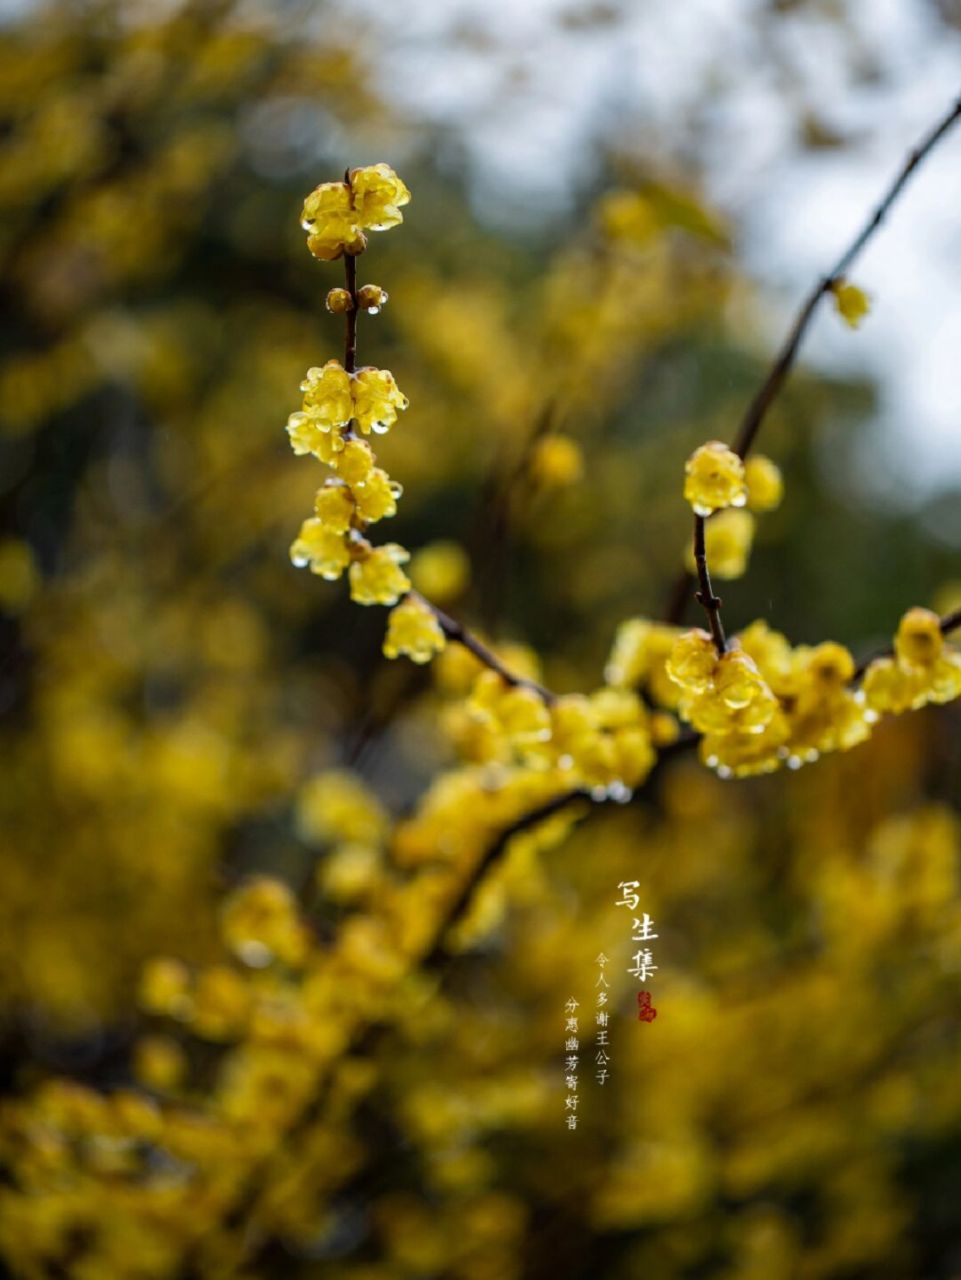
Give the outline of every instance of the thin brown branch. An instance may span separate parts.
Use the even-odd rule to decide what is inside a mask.
[[[356,265],[356,256],[349,254],[344,254],[345,270],[345,289],[350,294],[351,304],[345,314],[346,325],[344,367],[349,374],[355,372],[356,366],[357,340],[357,330],[359,309],[357,304],[356,281],[357,270]]]
[[[852,678],[852,682],[856,682],[861,679],[871,663],[879,659],[892,656],[894,652],[893,647],[889,646],[870,655],[862,660],[858,665]],[[946,636],[961,627],[961,607],[943,616],[940,620],[939,624],[942,634]]]
[[[961,116],[961,97],[947,113],[910,152],[893,181],[865,223],[828,273],[817,282],[802,303],[795,320],[766,377],[747,409],[731,448],[743,459],[750,452],[770,408],[783,386],[794,364],[800,346],[821,300],[847,273],[880,226],[915,171]],[[678,581],[672,593],[666,621],[678,624],[684,614],[691,583],[691,578],[685,573]]]
[[[461,623],[448,615],[419,592],[411,591],[409,595],[424,604],[435,616],[446,638],[460,644],[467,649],[484,665],[498,674],[509,686],[529,689],[537,694],[548,706],[557,701],[557,695],[537,681],[519,675],[509,669],[490,648]]]
[[[713,592],[706,552],[705,530],[706,518],[696,514],[694,529],[694,556],[699,587],[695,597],[705,610],[716,649],[719,655],[723,655],[728,647],[720,613],[722,602]]]

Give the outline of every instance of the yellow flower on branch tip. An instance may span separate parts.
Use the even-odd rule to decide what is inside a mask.
[[[298,537],[290,547],[290,559],[297,568],[309,567],[311,572],[331,581],[338,579],[351,562],[350,544],[346,536],[329,528],[316,516],[303,521]]]
[[[334,261],[345,253],[353,255],[362,252],[366,245],[366,238],[357,222],[350,186],[343,182],[328,182],[321,184],[306,197],[301,216],[301,225],[308,233],[308,248],[314,256],[323,261]]]
[[[409,552],[397,543],[389,543],[373,549],[351,563],[349,573],[352,599],[357,603],[367,605],[376,604],[393,605],[410,590],[411,583],[399,565],[409,561]]]
[[[744,506],[747,500],[744,463],[739,456],[720,441],[711,441],[699,447],[689,458],[685,466],[684,496],[698,516],[707,516],[720,508]]]
[[[382,162],[376,164],[351,170],[349,175],[351,196],[357,222],[361,228],[376,231],[385,230],[401,223],[404,219],[400,209],[408,204],[412,196],[408,188],[388,164]]]
[[[926,670],[940,657],[944,647],[944,639],[940,626],[940,619],[933,611],[920,607],[914,607],[906,612],[900,621],[894,643],[895,652],[901,666],[906,670],[921,668]]]
[[[393,376],[389,370],[366,367],[357,371],[353,378],[353,415],[360,430],[365,434],[372,432],[385,434],[396,421],[398,412],[408,408],[408,400],[399,389]]]
[[[318,185],[305,199],[300,223],[308,235],[308,248],[313,255],[323,261],[334,261],[345,253],[352,256],[363,252],[367,245],[365,230],[381,231],[398,224],[402,221],[401,207],[409,202],[411,193],[389,165],[381,163],[370,166],[352,169],[348,182],[328,182]]]
[[[366,476],[364,480],[353,486],[351,491],[358,514],[365,520],[372,522],[393,516],[397,509],[397,501],[402,493],[402,488],[397,482],[391,481],[386,471],[375,467]]]
[[[780,470],[772,460],[762,455],[754,455],[745,462],[745,478],[748,492],[747,505],[753,511],[761,513],[774,510],[780,505],[783,495],[783,480]]]
[[[857,328],[861,321],[870,309],[870,302],[868,296],[858,287],[843,279],[832,281],[830,288],[834,298],[837,312],[851,328]]]
[[[433,611],[422,600],[409,596],[391,610],[388,619],[388,627],[383,646],[384,655],[392,659],[406,653],[415,663],[422,664],[428,662],[446,647],[446,637]]]

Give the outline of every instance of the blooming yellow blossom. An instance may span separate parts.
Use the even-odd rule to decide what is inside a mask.
[[[384,655],[392,659],[405,654],[418,664],[429,662],[435,654],[443,650],[446,644],[446,638],[434,612],[421,600],[415,596],[409,595],[391,610],[388,619],[388,629],[383,645]]]
[[[322,432],[347,425],[354,413],[351,378],[339,361],[332,359],[323,366],[310,368],[300,386],[303,395],[303,411]]]
[[[359,226],[367,230],[382,231],[397,225],[404,220],[400,209],[409,203],[411,196],[407,187],[390,166],[385,163],[378,163],[373,165],[350,170],[349,179],[353,205]]]
[[[698,516],[707,516],[722,508],[743,506],[747,500],[744,464],[738,455],[721,442],[711,441],[699,447],[689,458],[685,466],[684,496]]]
[[[373,549],[351,563],[349,574],[352,599],[357,603],[367,605],[374,604],[393,605],[410,590],[411,583],[400,566],[409,559],[409,553],[397,543],[389,543]]]
[[[327,182],[321,184],[306,197],[301,217],[301,225],[308,233],[308,248],[313,255],[323,261],[332,261],[346,253],[354,255],[363,251],[367,243],[354,208],[351,188],[345,182]]]
[[[399,389],[390,371],[366,366],[358,370],[353,379],[353,415],[360,430],[365,434],[372,432],[385,434],[396,421],[398,412],[408,408],[408,400]]]
[[[356,509],[361,518],[369,522],[375,522],[383,518],[391,517],[396,513],[398,500],[402,492],[401,486],[390,479],[385,471],[375,467],[370,470],[363,480],[352,486],[351,491]]]
[[[330,580],[338,579],[351,562],[350,546],[346,535],[328,527],[320,518],[312,517],[303,522],[298,536],[290,548],[290,559],[296,567],[309,567],[311,572]]]
[[[345,534],[349,529],[354,515],[355,505],[350,492],[345,486],[329,480],[316,494],[314,505],[315,514],[325,528],[336,534]]]
[[[350,438],[345,441],[343,448],[331,459],[330,464],[341,478],[352,488],[363,483],[374,467],[374,456],[370,447],[366,442],[356,438]]]
[[[702,629],[692,629],[679,636],[672,647],[666,663],[666,671],[669,677],[688,692],[697,694],[706,691],[712,684],[718,659],[718,653],[711,635]]]
[[[901,619],[894,641],[894,656],[873,660],[864,674],[863,689],[868,708],[875,715],[886,713],[896,714],[931,703],[947,702],[961,696],[961,653],[945,642],[938,615],[927,609],[916,607],[907,611]]]
[[[779,506],[783,497],[783,478],[779,468],[771,459],[763,455],[754,455],[745,462],[745,479],[747,487],[747,504],[752,511],[761,513],[774,510]]]

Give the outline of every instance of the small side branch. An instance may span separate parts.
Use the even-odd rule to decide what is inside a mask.
[[[344,254],[345,270],[345,288],[351,299],[351,305],[345,313],[346,327],[344,367],[348,374],[356,371],[358,311],[356,283],[357,268],[355,255]]]
[[[789,332],[762,384],[748,406],[731,448],[743,459],[749,454],[770,408],[781,390],[795,362],[799,348],[821,300],[834,284],[844,277],[882,224],[914,173],[961,116],[961,97],[947,113],[910,152],[893,181],[865,223],[828,273],[818,281],[803,301]],[[686,606],[691,583],[690,576],[683,572],[672,589],[666,612],[666,622],[679,624]]]
[[[696,598],[706,612],[713,640],[719,656],[725,654],[727,647],[726,637],[720,613],[722,602],[714,593],[712,586],[707,559],[705,536],[705,516],[695,516],[694,535],[694,556],[699,589],[696,594]]]
[[[497,655],[465,626],[447,614],[417,591],[410,591],[410,596],[417,599],[434,614],[446,638],[460,644],[467,649],[484,665],[495,672],[510,686],[531,689],[549,706],[557,701],[557,695],[537,681],[518,675],[507,668]]]

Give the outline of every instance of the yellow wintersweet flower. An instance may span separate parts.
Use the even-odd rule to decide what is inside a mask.
[[[358,514],[365,520],[373,522],[395,515],[397,508],[397,501],[402,493],[402,488],[398,483],[391,481],[386,471],[375,467],[366,476],[364,480],[353,486],[351,492]]]
[[[868,296],[858,287],[843,279],[832,281],[830,288],[834,298],[837,311],[851,328],[857,328],[863,318],[870,311],[870,304]]]
[[[894,643],[894,648],[899,664],[906,670],[927,670],[941,655],[944,648],[944,639],[940,626],[940,618],[932,611],[919,606],[906,611],[900,621]]]
[[[749,511],[734,509],[721,510],[709,520],[705,527],[705,551],[712,576],[721,580],[733,580],[743,576],[747,568],[755,530],[755,519]],[[689,572],[694,573],[696,568],[691,541],[687,540],[685,551],[685,562]]]
[[[747,500],[744,464],[738,455],[720,441],[710,441],[697,449],[689,458],[685,466],[684,496],[698,516],[707,516],[722,508],[743,506]]]
[[[357,224],[364,229],[376,231],[385,230],[401,223],[404,219],[400,209],[409,203],[411,196],[410,191],[390,166],[382,162],[376,164],[351,170],[349,175],[351,196]]]
[[[780,505],[783,495],[783,478],[779,468],[771,459],[763,455],[754,455],[745,462],[745,479],[748,491],[747,504],[752,511],[761,513],[774,510]]]
[[[389,542],[383,546],[371,549],[367,554],[351,563],[349,573],[352,600],[360,604],[374,604],[393,605],[410,590],[411,584],[400,566],[409,559],[409,552],[398,544]]]
[[[363,251],[367,242],[354,209],[351,189],[345,182],[329,182],[321,184],[306,197],[301,217],[301,225],[308,233],[308,248],[313,255],[323,261],[334,261],[345,253],[354,255]]]
[[[290,559],[297,568],[309,566],[310,571],[332,581],[338,579],[351,562],[350,545],[345,535],[327,527],[321,519],[314,517],[304,520],[297,538],[290,547]]]
[[[408,400],[399,389],[390,370],[365,367],[357,371],[353,379],[353,415],[360,430],[365,434],[372,432],[385,434],[396,421],[398,412],[408,408]]]
[[[349,489],[345,486],[329,480],[316,494],[314,505],[315,514],[325,528],[336,534],[342,535],[349,530],[355,511],[355,505]]]
[[[692,629],[680,635],[674,643],[666,663],[666,673],[684,690],[691,693],[702,693],[711,686],[718,658],[717,650],[710,634],[702,629]]]
[[[278,880],[265,876],[258,876],[239,886],[225,900],[221,914],[221,932],[225,943],[241,961],[255,967],[262,967],[276,959],[290,966],[300,965],[306,956],[308,941],[306,931],[300,919],[295,898],[288,886]]]
[[[867,705],[871,713],[878,715],[886,712],[896,714],[932,703],[943,703],[961,696],[961,654],[945,643],[938,615],[927,609],[916,607],[907,611],[902,618],[894,642],[895,656],[875,659],[864,674],[863,689]]]
[[[315,423],[322,432],[347,425],[354,413],[351,377],[337,359],[331,359],[322,367],[311,367],[299,387],[303,393],[303,410]]]
[[[904,670],[894,657],[884,657],[872,661],[865,672],[862,685],[867,707],[875,716],[883,714],[900,714],[919,705],[919,700],[923,701],[924,681],[923,675],[912,674]]]
[[[330,460],[330,464],[341,478],[352,488],[364,482],[374,467],[374,456],[369,444],[357,438],[353,437],[346,440],[342,449]]]
[[[421,600],[415,596],[409,595],[391,611],[388,618],[388,627],[383,646],[384,655],[392,659],[406,653],[413,661],[420,664],[428,662],[446,647],[446,638],[434,612]]]

